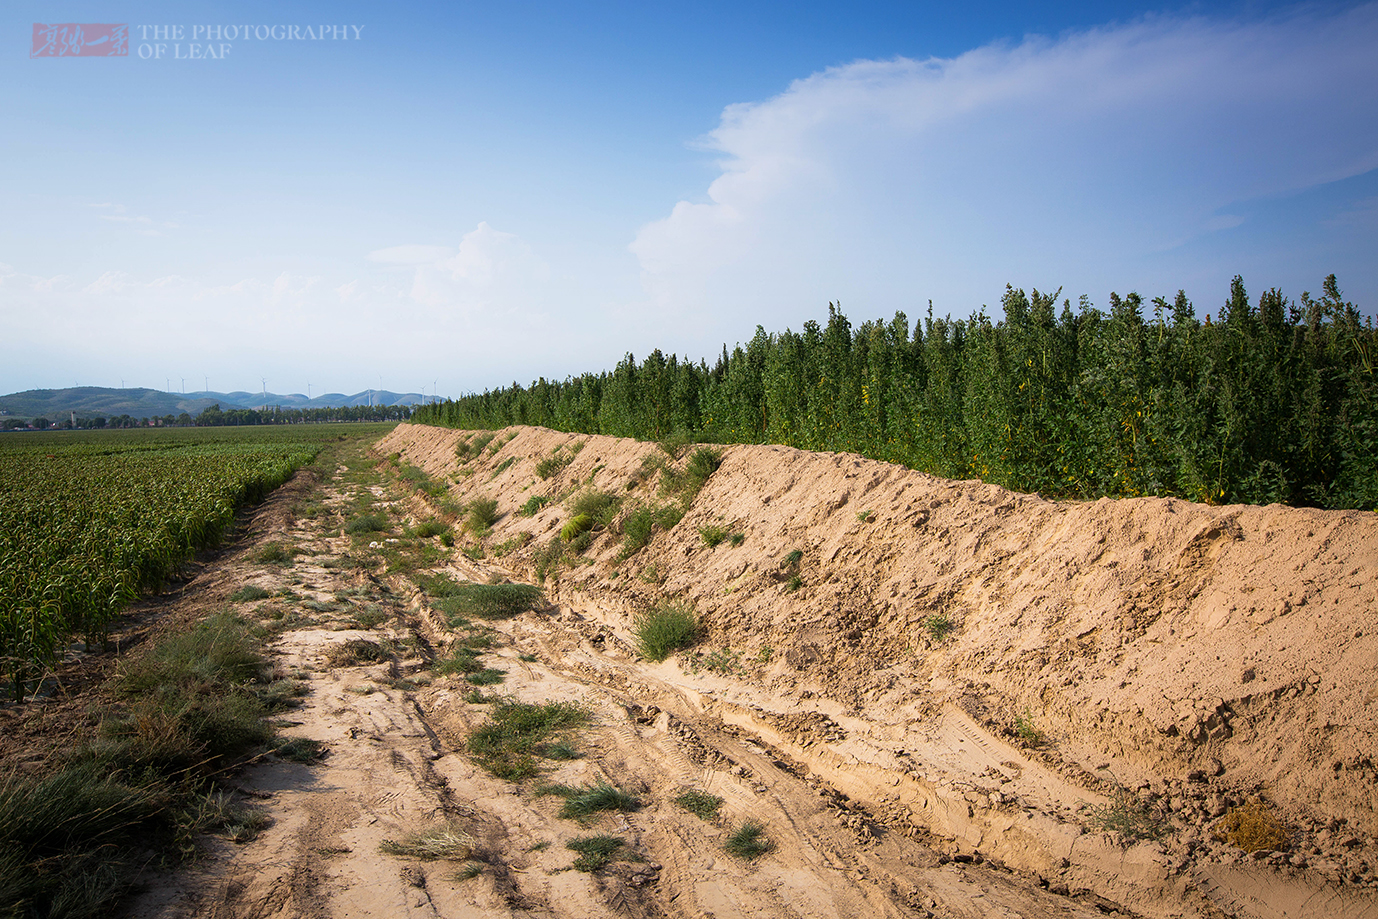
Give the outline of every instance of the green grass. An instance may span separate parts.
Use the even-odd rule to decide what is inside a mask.
[[[562,742],[567,744],[572,734],[587,723],[588,713],[574,702],[535,704],[506,700],[495,700],[490,719],[471,734],[467,742],[469,754],[476,763],[495,776],[511,781],[522,781],[539,775],[542,770],[539,759],[545,758],[553,745]]]
[[[377,642],[355,638],[336,645],[327,651],[326,658],[331,667],[346,667],[377,663],[390,660],[392,655],[389,650]]]
[[[470,532],[480,537],[486,535],[498,518],[496,499],[476,499],[469,504],[466,513],[465,528]]]
[[[638,617],[634,627],[640,653],[649,660],[658,662],[664,660],[676,651],[693,646],[700,632],[697,616],[691,607],[680,603],[669,603],[661,606]]]
[[[538,462],[535,469],[537,475],[542,479],[549,479],[570,464],[574,456],[565,454],[562,448],[557,448],[554,453]]]
[[[357,515],[346,522],[345,531],[350,534],[364,534],[384,531],[390,526],[385,514],[369,512]]]
[[[1117,786],[1106,805],[1093,805],[1088,808],[1088,819],[1092,828],[1099,831],[1116,833],[1128,840],[1159,838],[1165,831],[1164,822],[1141,803],[1135,795],[1121,786]]]
[[[546,605],[544,594],[538,586],[523,584],[488,584],[464,583],[456,585],[442,597],[438,607],[450,617],[492,619],[508,618]]]
[[[803,586],[803,580],[801,576],[797,574],[795,574],[790,577],[786,583],[786,587],[787,591],[792,592],[796,591]]]
[[[266,599],[272,596],[271,592],[257,585],[245,585],[230,595],[230,600],[236,602],[246,602]]]
[[[594,521],[588,513],[574,515],[561,529],[560,536],[562,540],[571,541],[583,535],[592,529]]]
[[[725,840],[723,846],[724,851],[735,857],[747,860],[753,860],[771,851],[775,845],[765,836],[765,830],[762,825],[753,821],[746,821]]]
[[[688,790],[675,797],[674,802],[678,807],[691,813],[706,821],[715,820],[724,801],[721,797],[699,790]]]
[[[803,558],[803,554],[802,550],[795,549],[790,552],[784,557],[783,564],[788,569],[797,569],[801,563]]]
[[[551,502],[551,497],[543,495],[532,495],[518,510],[518,516],[525,517],[532,517],[542,508]]]
[[[576,492],[568,501],[572,516],[587,515],[596,525],[610,526],[622,502],[618,497],[595,488],[589,487]]]
[[[593,872],[605,867],[624,846],[625,842],[621,838],[605,835],[580,837],[567,842],[565,847],[580,854],[573,864],[574,869],[583,872]]]
[[[270,542],[261,547],[253,556],[255,560],[261,563],[283,565],[290,564],[294,555],[289,547],[279,542]]]
[[[416,525],[413,530],[413,535],[422,538],[428,538],[450,533],[452,530],[451,525],[439,519],[431,518]]]
[[[927,632],[931,640],[938,644],[944,641],[955,629],[955,624],[946,614],[938,613],[926,617],[922,622],[922,626]]]
[[[541,795],[555,795],[565,798],[559,814],[561,818],[585,821],[599,813],[608,811],[631,812],[640,808],[641,802],[635,797],[609,784],[601,782],[587,787],[575,787],[559,785],[542,786],[535,791]]]
[[[731,545],[735,548],[741,546],[745,540],[745,534],[738,532],[732,534],[729,538]]]
[[[728,538],[729,533],[727,528],[719,525],[706,525],[699,528],[699,533],[701,538],[705,545],[711,548],[716,547]]]

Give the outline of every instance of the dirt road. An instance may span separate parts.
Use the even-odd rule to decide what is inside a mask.
[[[678,546],[668,540],[608,575],[608,550],[547,585],[552,603],[510,618],[456,628],[426,585],[436,575],[479,584],[530,577],[531,554],[495,558],[491,547],[512,532],[499,527],[485,538],[490,551],[465,553],[415,533],[437,508],[396,474],[380,478],[362,461],[338,469],[315,497],[290,489],[264,505],[242,549],[205,577],[212,596],[255,584],[273,596],[240,606],[278,632],[272,646],[279,670],[302,679],[309,689],[285,733],[325,742],[328,754],[311,766],[278,761],[249,769],[242,792],[274,819],[271,827],[243,846],[221,841],[195,869],[162,879],[134,905],[131,915],[175,917],[533,916],[838,917],[1297,916],[1378,917],[1365,866],[1348,886],[1283,860],[1230,857],[1182,802],[1146,840],[1096,830],[1088,814],[1138,813],[1112,780],[1043,745],[1013,738],[936,672],[915,674],[907,660],[870,666],[891,673],[890,690],[874,702],[780,677],[784,649],[718,646],[654,665],[637,655],[629,627],[645,589],[667,590]],[[573,758],[542,760],[544,775],[524,782],[504,781],[477,765],[467,746],[472,732],[490,721],[498,698],[537,704],[573,701],[589,718],[571,741]],[[636,808],[566,819],[560,794],[539,794],[542,784],[585,789],[602,783],[635,796]],[[443,825],[471,839],[460,858],[433,860],[384,853],[388,845]],[[524,478],[517,503],[547,484],[493,451],[450,488],[468,495],[478,483]],[[500,684],[480,687],[463,673],[439,674],[435,663],[477,644],[486,669],[503,671]],[[623,845],[606,867],[580,872],[567,842],[611,836]],[[773,848],[754,860],[729,855],[723,843],[748,820],[760,825]],[[1206,806],[1220,788],[1209,775],[1145,788]],[[1310,846],[1312,861],[1363,854],[1371,843],[1339,828],[1334,848]],[[719,815],[704,820],[674,803],[687,790],[721,798]],[[653,445],[636,445],[627,458],[604,454],[593,474],[626,474]],[[386,517],[390,525],[367,537],[345,532],[345,522],[365,511]],[[291,564],[257,561],[267,544],[291,546]],[[623,591],[592,589],[592,572],[622,580]],[[509,525],[550,528],[554,523],[506,512]],[[531,465],[551,447],[543,442],[521,454]],[[405,459],[424,467],[432,454],[419,450]],[[720,503],[710,513],[731,520],[733,511]]]

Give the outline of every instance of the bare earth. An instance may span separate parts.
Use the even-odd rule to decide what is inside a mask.
[[[557,816],[560,801],[483,773],[462,752],[490,706],[464,701],[472,687],[457,676],[405,683],[455,639],[408,578],[323,564],[351,549],[337,518],[293,518],[287,492],[266,504],[244,549],[204,572],[188,590],[215,604],[247,582],[278,590],[288,575],[252,560],[255,544],[285,539],[308,551],[289,569],[295,591],[320,607],[310,623],[283,631],[273,646],[283,672],[300,671],[312,690],[287,733],[327,742],[330,755],[311,767],[278,761],[248,769],[241,783],[276,823],[244,846],[223,843],[193,870],[165,878],[133,906],[132,915],[175,917],[551,916],[818,917],[1378,917],[1378,514],[1271,507],[1209,507],[1168,499],[1058,503],[974,482],[951,482],[855,456],[733,445],[682,521],[619,564],[620,534],[600,531],[583,557],[544,585],[554,607],[494,623],[501,639],[486,659],[508,673],[498,691],[529,702],[576,700],[595,715],[576,760],[552,763],[548,780],[575,786],[604,780],[638,794],[645,807],[584,826]],[[523,427],[457,476],[456,432],[404,424],[376,447],[450,484],[452,499],[496,498],[500,517],[478,562],[452,550],[442,569],[460,580],[534,580],[533,555],[570,517],[557,500],[530,518],[515,513],[533,494],[564,496],[585,483],[640,501],[657,501],[651,483],[627,486],[656,445]],[[635,615],[667,596],[691,600],[709,629],[703,646],[657,665],[638,658],[630,630]],[[1256,794],[1276,805],[1292,836],[1283,850],[1249,856],[1211,836],[1215,820]],[[477,840],[470,878],[455,863],[384,856],[379,845],[449,818]],[[620,836],[633,856],[594,874],[572,871],[568,839],[594,832]],[[330,667],[327,653],[357,637],[393,639],[413,656],[372,666]],[[746,818],[762,822],[775,850],[752,863],[724,854],[721,840]],[[1105,830],[1097,815],[1125,805],[1151,816],[1159,838],[1132,842]],[[722,817],[707,823],[671,803],[691,787],[725,798]],[[420,520],[435,514],[417,495],[382,494],[394,518]],[[546,480],[534,468],[560,445],[584,443],[571,464]],[[365,596],[394,616],[374,629],[348,628]],[[745,538],[709,548],[698,530],[713,523]],[[924,624],[937,613],[956,627],[939,641]],[[500,558],[492,550],[523,532],[533,542]],[[345,501],[349,485],[324,482],[329,501]]]

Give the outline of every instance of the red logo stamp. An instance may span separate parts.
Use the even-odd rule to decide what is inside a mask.
[[[32,45],[30,57],[113,56],[127,56],[129,52],[128,24],[74,23],[46,24],[34,23]]]

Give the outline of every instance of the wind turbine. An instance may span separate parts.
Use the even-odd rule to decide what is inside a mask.
[[[433,380],[433,404],[438,404],[438,380]]]
[[[261,378],[263,386],[263,409],[265,412],[267,407],[266,392],[266,378]]]
[[[185,378],[181,378],[181,382],[182,394],[185,394]]]

